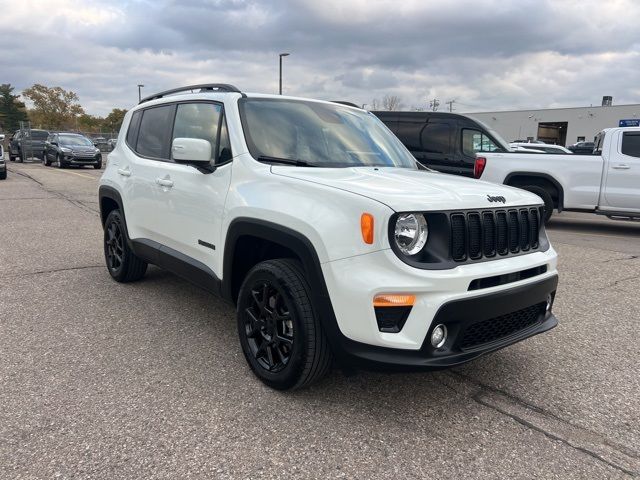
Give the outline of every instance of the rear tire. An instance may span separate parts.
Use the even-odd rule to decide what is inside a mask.
[[[550,219],[553,213],[554,208],[554,204],[553,199],[550,193],[544,188],[539,186],[533,185],[519,187],[537,195],[543,200],[544,204],[544,222],[547,223]]]
[[[247,275],[241,287],[237,305],[237,324],[240,342],[245,357],[255,375],[268,386],[280,390],[289,390],[305,387],[319,380],[328,372],[332,363],[332,356],[325,333],[310,301],[310,288],[299,263],[290,259],[277,259],[262,262],[253,267]]]
[[[47,154],[45,153],[43,156],[43,165],[45,166],[49,166],[51,165],[51,161],[49,159]]]
[[[7,177],[7,173],[6,169],[2,172],[0,172],[0,180],[5,180]]]
[[[134,254],[130,248],[125,223],[120,211],[116,209],[110,212],[105,222],[104,229],[104,250],[106,266],[111,276],[118,282],[125,283],[136,281],[140,279],[145,275],[148,264]]]

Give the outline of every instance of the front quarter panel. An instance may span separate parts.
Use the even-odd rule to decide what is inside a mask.
[[[321,263],[368,253],[388,248],[387,223],[393,212],[390,208],[378,202],[362,196],[329,187],[271,174],[271,165],[259,163],[246,154],[234,159],[233,182],[226,202],[225,217],[222,231],[226,231],[234,219],[244,217],[255,218],[291,229],[306,237],[313,245]],[[364,212],[374,216],[374,241],[371,245],[364,242],[361,230],[361,216]]]

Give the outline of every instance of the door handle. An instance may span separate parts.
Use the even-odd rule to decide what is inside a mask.
[[[172,180],[164,178],[156,178],[156,183],[161,186],[164,187],[170,188],[173,187],[174,184]]]
[[[131,176],[131,172],[128,167],[126,169],[120,168],[116,171],[121,175],[127,177]]]
[[[626,164],[618,164],[611,167],[614,169],[618,169],[623,170],[630,169],[630,166]]]

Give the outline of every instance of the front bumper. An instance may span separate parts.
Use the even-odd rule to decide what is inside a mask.
[[[429,341],[431,328],[419,351],[386,348],[373,346],[343,338],[341,346],[343,357],[351,365],[382,370],[432,370],[456,366],[554,328],[558,323],[556,317],[545,308],[548,295],[555,296],[558,280],[556,275],[530,285],[523,285],[489,295],[451,302],[441,306],[431,325],[443,324],[447,327],[448,337],[443,347],[436,349],[432,347]],[[509,323],[517,324],[519,317],[524,317],[524,312],[529,312],[528,321],[522,323],[526,327],[509,331]],[[480,341],[489,338],[494,338],[483,343],[475,344],[468,339],[474,337]],[[500,330],[508,333],[500,337]]]
[[[544,310],[548,294],[555,295],[557,283],[557,256],[552,247],[545,251],[473,264],[467,264],[446,270],[423,270],[412,267],[399,260],[390,249],[326,263],[322,265],[328,296],[335,318],[336,328],[329,329],[329,336],[338,357],[343,356],[351,364],[369,364],[378,367],[395,365],[422,368],[440,368],[465,362],[481,355],[553,328],[557,323],[555,317]],[[415,302],[400,331],[396,333],[380,331],[372,299],[378,294],[415,294]],[[510,321],[507,316],[524,309],[528,319],[514,328],[508,324],[502,335],[485,336],[485,341],[461,340],[473,324],[477,328],[486,328]],[[441,323],[448,327],[448,340],[441,350],[431,349],[429,339],[433,327]],[[512,280],[512,276],[532,269],[541,272],[530,277]],[[495,277],[506,278],[505,283],[498,285],[483,281]]]
[[[101,162],[102,158],[101,154],[96,155],[91,157],[81,157],[73,155],[68,155],[68,154],[64,156],[64,162],[70,165],[95,165]]]

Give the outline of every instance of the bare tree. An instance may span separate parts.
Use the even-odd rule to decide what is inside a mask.
[[[401,105],[401,100],[399,96],[393,95],[386,95],[383,99],[383,106],[384,110],[392,111],[396,111],[400,109]]]
[[[371,103],[371,110],[373,111],[377,111],[381,109],[380,101],[376,98],[374,98]]]

